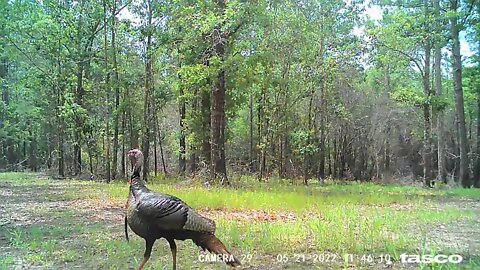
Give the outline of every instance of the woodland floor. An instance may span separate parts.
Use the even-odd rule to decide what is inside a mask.
[[[130,231],[130,243],[125,243],[123,229],[124,205],[122,201],[112,199],[100,189],[105,184],[93,185],[87,181],[49,179],[42,175],[22,174],[12,181],[0,175],[0,269],[135,269],[142,257],[144,249],[143,240],[136,236]],[[301,253],[306,256],[305,262],[301,262],[300,252],[285,253],[281,248],[278,253],[258,248],[258,252],[250,250],[248,254],[243,254],[241,249],[231,248],[232,253],[236,253],[243,262],[242,269],[413,269],[421,268],[450,269],[480,269],[480,238],[480,198],[460,197],[437,197],[430,199],[426,205],[433,212],[448,208],[468,213],[468,217],[459,216],[444,222],[426,224],[404,223],[413,238],[417,235],[429,235],[422,240],[424,245],[440,246],[444,249],[460,254],[464,257],[464,263],[457,265],[433,265],[403,264],[396,259],[390,264],[381,261],[380,254],[389,254],[383,251],[358,253],[354,254],[355,262],[346,264],[338,253],[324,251],[323,262],[313,262],[314,252],[308,251]],[[198,211],[216,220],[225,217],[247,223],[283,223],[294,222],[304,218],[297,213],[288,211],[219,209],[211,210],[205,208]],[[229,269],[221,263],[213,263],[199,262],[196,256],[201,253],[191,241],[179,242],[178,269]],[[171,256],[165,240],[159,240],[155,244],[151,259],[145,269],[171,269]],[[402,211],[411,211],[411,205],[402,203],[391,205]],[[362,261],[362,256],[373,254],[373,262]],[[284,254],[289,257],[289,262],[279,262],[278,256]],[[335,258],[336,259],[326,262],[326,257]]]

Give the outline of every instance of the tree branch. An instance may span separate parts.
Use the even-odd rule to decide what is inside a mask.
[[[102,24],[101,27],[97,27],[101,24],[99,23],[103,20],[99,20],[93,28],[92,26],[92,34],[91,36],[95,37],[106,25],[108,22]],[[111,15],[116,17],[128,4],[125,5],[116,10],[115,14]]]
[[[415,64],[415,65],[420,71],[422,75],[423,78],[424,74],[423,68],[418,61],[418,60],[406,53],[402,51],[395,48],[394,48],[382,43],[379,43],[379,45],[384,47],[394,52],[396,52],[404,56],[409,59],[409,60]]]
[[[224,38],[228,38],[232,35],[234,34],[244,25],[245,21],[243,20],[237,24],[235,28],[226,32],[225,31]]]
[[[47,72],[37,64],[36,63],[32,58],[30,55],[29,55],[21,48],[11,39],[7,36],[4,37],[23,55],[24,55],[29,62],[38,70],[49,79],[49,80],[54,81],[51,77],[50,75],[49,77],[50,72]],[[52,86],[54,85],[50,83]]]
[[[473,4],[475,4],[475,0],[470,0],[472,1],[468,1],[468,10],[465,16],[460,23],[460,24],[463,28],[466,23],[469,17],[472,13],[472,11],[475,5]]]

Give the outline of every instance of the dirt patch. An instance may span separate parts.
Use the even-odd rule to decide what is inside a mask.
[[[295,222],[300,218],[297,214],[293,212],[269,210],[252,210],[244,209],[240,210],[234,209],[212,209],[204,208],[202,209],[195,209],[198,213],[206,217],[213,219],[223,218],[231,220],[235,220],[243,222]],[[70,206],[76,209],[89,214],[94,218],[101,220],[108,220],[123,221],[125,209],[125,202],[116,200],[106,199],[91,199],[87,200],[83,199],[75,200],[69,203]]]
[[[460,218],[448,223],[440,224],[426,228],[416,228],[415,231],[426,231],[429,236],[425,241],[425,246],[439,246],[450,252],[467,254],[470,256],[480,256],[480,201],[477,200],[467,199],[452,198],[448,201],[443,200],[435,204],[433,204],[428,208],[432,211],[438,211],[456,209],[472,213],[470,219]]]
[[[120,202],[108,199],[91,199],[87,200],[81,199],[83,200],[75,200],[70,203],[70,207],[77,209],[80,212],[94,220],[101,221],[114,222],[117,224],[122,224],[125,214],[124,203],[123,206]]]
[[[239,221],[246,222],[269,222],[267,223],[276,222],[293,222],[297,221],[299,217],[295,213],[291,212],[268,210],[246,210],[224,209],[218,209],[214,210],[206,209],[199,209],[197,210],[200,214],[213,219],[222,218]]]

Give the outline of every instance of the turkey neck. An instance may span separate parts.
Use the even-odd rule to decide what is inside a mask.
[[[134,175],[131,180],[130,191],[135,195],[141,192],[146,192],[150,190],[145,186],[145,182],[142,180],[140,176],[136,176]]]
[[[136,166],[136,168],[135,168],[131,178],[130,191],[133,195],[135,195],[141,192],[147,192],[150,190],[145,186],[145,182],[141,179],[140,174],[141,170],[141,166]]]

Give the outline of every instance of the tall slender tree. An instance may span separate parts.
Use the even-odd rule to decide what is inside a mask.
[[[154,27],[153,24],[154,0],[145,0],[146,17],[147,16],[145,28],[145,47],[145,84],[144,107],[144,119],[142,148],[144,155],[144,162],[143,177],[145,181],[148,179],[149,169],[150,144],[151,138],[152,116],[153,111],[152,108],[152,104],[154,96],[153,93],[153,65],[154,61],[153,54],[153,47],[152,43]]]
[[[463,187],[470,187],[471,183],[469,175],[469,168],[468,145],[465,118],[465,112],[462,79],[462,62],[460,48],[460,26],[458,21],[459,19],[459,0],[450,0],[450,11],[454,13],[454,15],[450,17],[450,27],[452,42],[453,77],[455,98],[455,109],[457,118],[460,155],[460,163],[459,180]]]
[[[433,0],[433,5],[436,25],[435,30],[434,57],[434,61],[435,81],[434,85],[435,89],[435,94],[438,100],[435,108],[434,112],[436,116],[437,132],[437,153],[438,167],[437,180],[446,183],[447,181],[445,162],[446,162],[446,158],[444,122],[444,110],[443,106],[440,106],[439,101],[441,101],[443,97],[442,84],[442,70],[441,66],[442,56],[441,49],[442,51],[442,29],[443,21],[440,15],[440,0]]]

